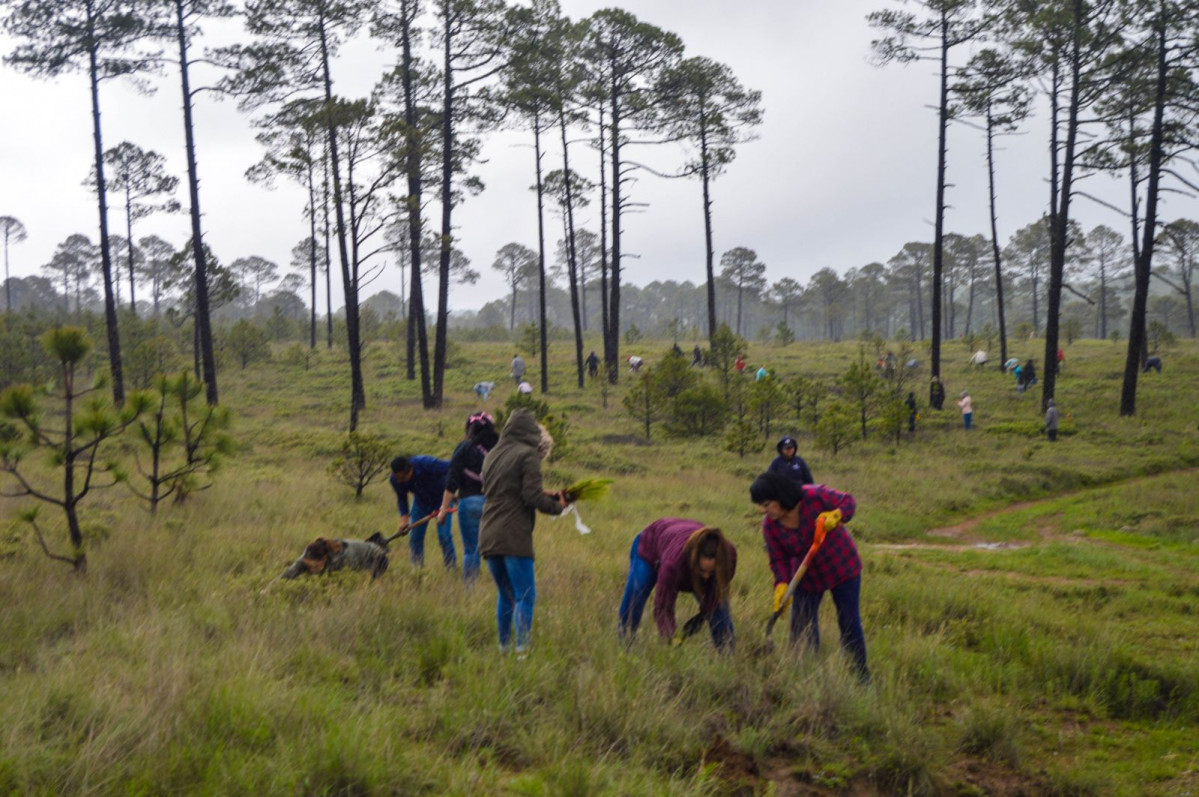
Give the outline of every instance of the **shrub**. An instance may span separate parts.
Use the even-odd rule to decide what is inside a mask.
[[[221,354],[227,354],[235,359],[243,370],[252,362],[266,361],[270,359],[269,335],[251,322],[243,319],[234,324],[223,337],[221,349]]]
[[[816,441],[819,446],[835,455],[855,437],[858,418],[854,408],[841,399],[837,399],[828,408],[816,424]]]
[[[747,417],[737,418],[728,428],[725,437],[725,450],[735,453],[742,458],[748,453],[755,453],[761,450],[764,445],[753,423]]]
[[[377,435],[368,435],[354,431],[348,434],[342,445],[339,456],[329,467],[330,474],[338,481],[355,488],[355,498],[360,499],[365,488],[389,466],[391,447],[385,439]]]
[[[678,437],[703,436],[716,433],[723,429],[727,420],[727,406],[719,390],[705,381],[678,394],[670,408],[669,417],[666,423],[667,434]]]

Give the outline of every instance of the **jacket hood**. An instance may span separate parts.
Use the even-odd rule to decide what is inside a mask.
[[[515,410],[505,423],[501,438],[501,443],[509,441],[526,445],[533,447],[537,447],[541,439],[541,431],[533,414],[528,408],[520,408]]]
[[[781,455],[784,448],[788,446],[798,449],[797,443],[795,439],[789,436],[785,436],[779,440],[776,446],[777,452]]]

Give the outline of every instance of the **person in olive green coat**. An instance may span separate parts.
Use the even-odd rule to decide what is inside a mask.
[[[552,445],[552,440],[527,408],[514,410],[506,423],[498,443],[486,456],[482,470],[484,502],[478,547],[497,585],[497,622],[501,652],[507,652],[512,642],[515,623],[515,648],[518,655],[523,655],[529,643],[536,595],[533,566],[533,533],[536,511],[558,516],[565,508],[566,502],[561,492],[547,492],[542,487],[541,461]]]

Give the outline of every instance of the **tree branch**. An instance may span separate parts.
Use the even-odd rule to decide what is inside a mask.
[[[29,522],[35,532],[36,538],[44,553],[49,558],[67,563],[72,565],[76,564],[76,558],[55,554],[50,551],[46,543],[43,535],[35,520],[31,518]]]

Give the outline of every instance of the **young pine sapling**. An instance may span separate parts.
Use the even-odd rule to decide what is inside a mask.
[[[149,398],[139,393],[131,397],[120,411],[114,411],[101,395],[93,397],[80,407],[80,398],[105,387],[102,379],[86,389],[76,389],[77,369],[91,349],[93,343],[82,328],[60,327],[48,331],[41,337],[42,345],[60,367],[61,406],[54,416],[63,418],[61,428],[44,426],[33,388],[24,384],[11,387],[0,394],[0,415],[12,422],[0,443],[0,471],[11,474],[18,487],[0,493],[8,497],[29,496],[62,509],[66,518],[71,554],[52,553],[38,522],[36,508],[21,515],[33,528],[43,552],[50,558],[71,564],[76,572],[85,573],[87,563],[78,506],[92,490],[113,486],[126,478],[116,462],[101,462],[98,455],[103,442],[121,434],[148,406]],[[24,455],[38,448],[48,452],[51,472],[59,474],[62,480],[61,493],[39,483],[38,478],[22,467]]]
[[[130,489],[139,497],[149,502],[151,515],[156,513],[158,503],[173,495],[176,503],[181,503],[194,491],[208,488],[209,484],[199,484],[200,478],[211,474],[218,469],[222,457],[232,452],[234,446],[232,438],[226,433],[230,420],[228,411],[217,406],[203,404],[199,399],[206,389],[203,383],[184,370],[175,378],[160,374],[156,379],[151,401],[153,416],[138,421],[139,438],[149,451],[149,467],[143,467],[140,458],[136,459],[138,471],[148,484],[148,491],[144,492],[130,484]]]

